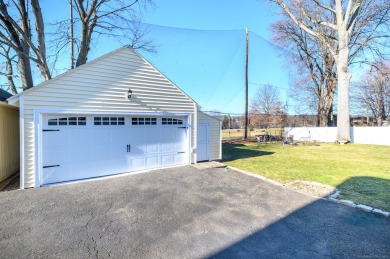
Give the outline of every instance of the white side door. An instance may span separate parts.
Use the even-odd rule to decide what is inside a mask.
[[[210,157],[210,140],[209,123],[205,122],[201,122],[197,124],[197,161],[208,161]]]

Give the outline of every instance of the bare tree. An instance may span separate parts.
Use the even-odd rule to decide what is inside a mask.
[[[280,125],[284,123],[286,118],[285,106],[282,101],[280,95],[279,90],[275,87],[271,85],[263,85],[258,88],[257,92],[252,100],[251,105],[251,112],[250,110],[251,118],[251,124],[255,123],[261,126],[268,127],[272,125]]]
[[[136,49],[142,49],[148,51],[154,51],[154,46],[152,42],[145,39],[147,31],[140,21],[141,10],[153,4],[152,0],[134,0],[130,1],[120,0],[73,0],[71,7],[76,15],[72,20],[74,26],[70,26],[69,20],[60,21],[54,23],[55,30],[53,42],[55,42],[55,51],[59,51],[72,42],[76,44],[77,54],[75,67],[86,64],[93,39],[102,35],[124,40],[130,45]],[[73,38],[70,34],[69,28],[72,28]]]
[[[289,19],[281,19],[272,25],[273,38],[271,39],[283,50],[283,55],[287,58],[288,64],[295,64],[289,68],[293,70],[292,76],[294,83],[294,88],[291,96],[299,102],[299,108],[306,107],[311,112],[317,112],[317,126],[327,126],[328,122],[332,120],[333,106],[333,101],[336,88],[336,80],[335,63],[333,58],[325,45],[316,38],[308,34],[293,22]],[[335,33],[331,31],[327,33]]]
[[[29,38],[30,36],[30,30],[28,20],[26,16],[26,6],[24,1],[19,1],[17,6],[16,3],[14,6],[17,10],[19,14],[20,27],[14,19],[12,19],[8,12],[8,7],[3,0],[0,0],[0,42],[3,47],[9,46],[14,49],[18,57],[18,63],[22,85],[23,89],[27,89],[33,86],[33,81],[32,77],[30,59],[29,60],[30,52],[30,48],[27,43],[25,38],[21,35],[24,35]]]
[[[376,119],[377,126],[381,126],[383,121],[390,115],[390,63],[381,61],[374,63],[370,70],[365,73],[359,81],[352,84],[352,102],[358,111],[362,111],[366,110],[370,112],[372,116]]]
[[[0,72],[0,75],[5,76],[7,79],[8,87],[14,95],[18,93],[17,88],[14,81],[15,75],[13,66],[14,66],[16,55],[11,54],[11,47],[7,46],[0,45],[1,50],[2,48],[2,53],[0,53],[0,54],[5,60],[4,66],[5,72]]]
[[[46,58],[45,35],[43,18],[38,0],[31,0],[32,9],[35,25],[35,35],[37,39],[36,41],[33,40],[33,36],[30,25],[30,18],[28,8],[28,1],[24,0],[12,1],[6,4],[5,4],[4,0],[0,0],[0,44],[4,46],[9,46],[15,51],[18,56],[18,64],[23,90],[33,87],[33,80],[30,60],[35,62],[41,73],[42,77],[46,80],[50,79],[51,75],[48,67]],[[16,12],[20,18],[17,19],[11,14]]]
[[[306,1],[308,0],[269,0],[280,6],[284,12],[297,26],[308,34],[317,39],[325,46],[335,61],[337,74],[338,93],[337,140],[350,140],[349,105],[349,87],[351,76],[349,68],[351,61],[367,44],[368,40],[385,41],[381,25],[389,22],[390,2],[383,0],[334,0],[330,1],[320,0]],[[353,34],[358,34],[358,37],[354,37],[354,41],[351,40]],[[351,47],[352,42],[356,47],[353,51]],[[377,49],[371,48],[373,54]],[[325,33],[330,30],[335,33]]]
[[[130,1],[120,0],[70,0],[74,9],[79,17],[58,24],[67,25],[59,28],[56,32],[57,38],[50,42],[53,45],[49,48],[55,53],[60,52],[65,45],[60,43],[69,43],[74,41],[78,51],[76,66],[86,63],[93,39],[93,34],[97,37],[101,35],[108,35],[114,37],[121,36],[130,38],[130,44],[136,48],[153,51],[153,42],[145,40],[146,30],[140,22],[139,14],[146,5],[152,4],[152,0],[134,0]],[[18,61],[18,69],[16,70],[9,66],[7,72],[0,75],[6,76],[9,84],[11,84],[10,80],[19,77],[23,90],[25,90],[34,86],[33,77],[33,71],[34,67],[31,62],[35,63],[43,79],[47,80],[51,79],[51,72],[49,66],[49,60],[53,61],[52,56],[48,56],[46,48],[46,39],[45,22],[42,13],[39,0],[14,0],[10,1],[0,0],[0,44],[3,50],[3,55],[5,62],[8,62],[4,50],[8,51],[9,47],[16,53]],[[77,30],[79,36],[74,39],[69,36],[69,26],[71,22]],[[13,73],[12,77],[7,76],[10,71]],[[15,81],[13,86],[9,85],[12,90],[15,85]],[[58,56],[54,55],[54,59]],[[55,64],[55,60],[51,63]],[[53,65],[52,69],[56,69]]]

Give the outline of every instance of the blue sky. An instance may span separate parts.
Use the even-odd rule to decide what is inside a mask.
[[[153,40],[158,47],[158,54],[153,54],[141,52],[142,55],[202,106],[203,110],[215,110],[233,113],[240,113],[244,112],[245,62],[245,27],[248,26],[250,31],[249,83],[249,99],[253,96],[259,84],[271,84],[279,87],[283,99],[287,100],[289,84],[288,75],[289,71],[283,59],[271,44],[267,41],[270,37],[269,27],[276,17],[271,7],[266,1],[248,0],[241,1],[203,0],[188,0],[184,1],[162,0],[155,0],[156,7],[148,10],[143,21],[150,26],[148,37]],[[59,1],[54,5],[52,1],[44,0],[41,5],[46,21],[52,21],[56,19],[66,19],[68,15],[67,1],[63,0]],[[112,39],[100,38],[91,49],[89,60],[93,59],[121,46],[122,44]],[[67,58],[63,65],[68,66]]]

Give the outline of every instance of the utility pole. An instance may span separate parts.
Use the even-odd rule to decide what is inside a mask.
[[[74,0],[69,0],[70,10],[70,69],[73,69],[74,67],[74,47],[73,30],[73,8],[72,1]]]
[[[246,27],[246,56],[245,75],[245,114],[245,132],[244,139],[247,140],[248,134],[248,112],[248,52],[249,40],[248,31],[248,27]]]

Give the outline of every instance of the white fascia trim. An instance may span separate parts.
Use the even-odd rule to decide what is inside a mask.
[[[191,165],[192,163],[192,156],[193,152],[192,145],[192,129],[190,125],[191,125],[192,115],[190,115],[192,114],[188,115],[187,120],[188,129],[187,130],[188,134],[188,138],[187,142],[188,146],[188,164]]]
[[[42,173],[41,169],[42,161],[42,148],[41,150],[42,142],[42,133],[41,126],[42,118],[42,114],[38,112],[34,111],[34,134],[35,144],[34,148],[35,154],[34,153],[35,165],[35,186],[36,188],[41,186],[42,178]]]
[[[186,113],[174,112],[131,112],[117,111],[95,110],[79,110],[57,109],[34,109],[34,126],[35,134],[34,132],[35,144],[35,188],[41,187],[43,182],[42,179],[42,132],[41,128],[42,120],[42,115],[57,114],[69,114],[98,115],[121,115],[125,116],[136,115],[143,116],[141,115],[158,116],[188,116],[188,131],[190,132],[189,137],[189,146],[188,150],[190,155],[188,163],[190,166],[191,162],[191,156],[192,150],[191,146],[192,132],[192,128],[191,119],[193,115],[187,112]],[[22,101],[23,96],[20,96]]]
[[[194,134],[193,139],[193,145],[191,150],[193,154],[194,159],[193,163],[196,164],[197,162],[197,129],[198,131],[197,124],[198,120],[197,105],[198,104],[194,103],[194,116],[193,114],[194,120],[194,125],[193,130],[192,128]]]
[[[34,113],[47,114],[75,114],[96,115],[106,115],[104,114],[111,115],[139,115],[160,116],[188,116],[192,113],[184,112],[163,112],[159,111],[151,112],[133,112],[131,111],[127,112],[122,110],[120,111],[95,110],[84,110],[62,109],[36,109],[35,108]]]
[[[24,167],[25,163],[24,158],[25,157],[24,150],[24,144],[25,146],[24,139],[24,100],[23,96],[20,96],[19,99],[19,115],[20,139],[20,189],[24,189],[24,171],[25,173]]]
[[[17,96],[13,96],[7,99],[7,103],[10,105],[12,105],[17,102],[21,100],[22,95],[15,95]]]

